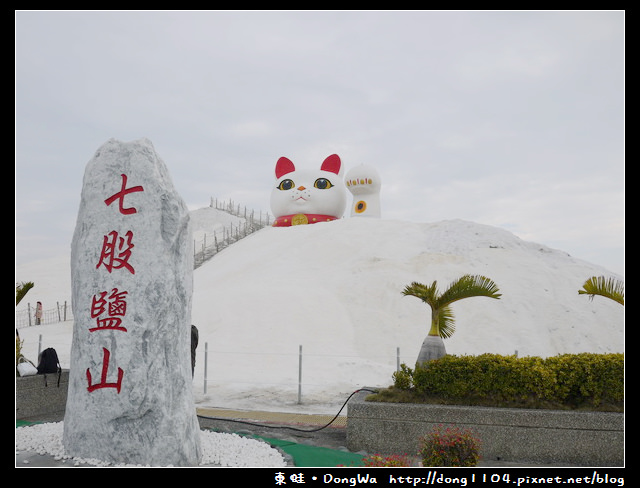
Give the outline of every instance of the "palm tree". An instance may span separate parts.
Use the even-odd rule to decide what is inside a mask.
[[[27,293],[30,289],[34,287],[34,283],[32,282],[22,282],[16,284],[16,306],[17,306]]]
[[[30,289],[34,287],[34,282],[22,282],[16,284],[16,307],[27,293]],[[16,326],[16,366],[19,359],[22,355],[21,353],[22,341],[20,340],[19,333]]]
[[[624,284],[622,281],[612,278],[606,279],[604,276],[596,277],[595,276],[588,279],[583,285],[583,289],[578,291],[579,294],[589,294],[591,301],[596,294],[614,300],[624,306]]]
[[[405,288],[402,293],[405,296],[414,296],[420,299],[431,307],[431,323],[429,332],[422,345],[416,365],[420,365],[446,355],[443,339],[451,336],[455,330],[454,317],[451,307],[453,302],[466,298],[482,296],[498,299],[501,295],[496,284],[491,280],[483,276],[466,274],[455,281],[440,295],[436,280],[429,286],[415,282]]]

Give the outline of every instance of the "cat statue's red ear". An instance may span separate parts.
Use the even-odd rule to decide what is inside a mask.
[[[342,166],[340,158],[336,153],[327,157],[322,164],[321,170],[328,171],[339,175]]]
[[[275,171],[276,179],[278,179],[284,175],[289,173],[295,171],[295,166],[292,161],[285,157],[280,157],[276,164]]]

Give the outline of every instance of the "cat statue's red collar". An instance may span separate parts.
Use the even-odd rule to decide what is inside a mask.
[[[286,227],[294,225],[302,225],[337,220],[337,217],[328,215],[314,214],[291,214],[293,215],[279,216],[274,222],[272,226],[275,227]]]

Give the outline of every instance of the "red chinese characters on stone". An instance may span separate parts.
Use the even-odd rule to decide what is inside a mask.
[[[119,211],[123,214],[132,214],[138,211],[133,207],[128,208],[124,208],[124,199],[125,195],[133,192],[137,192],[144,191],[143,186],[137,186],[127,189],[126,190],[127,178],[126,174],[121,174],[122,178],[122,186],[120,192],[116,193],[104,201],[108,206],[116,200],[120,201],[119,202]]]
[[[109,365],[110,353],[106,348],[103,348],[103,364],[99,383],[93,384],[92,381],[92,376],[89,368],[87,368],[86,373],[88,384],[88,391],[92,392],[98,389],[105,388],[115,388],[119,394],[120,393],[124,372],[120,367],[118,370],[117,381],[114,383],[107,382],[107,374]]]
[[[90,332],[112,330],[127,332],[126,328],[121,325],[126,314],[127,304],[126,299],[127,291],[120,291],[114,287],[110,294],[106,291],[100,292],[92,297],[91,306],[91,318],[96,320],[96,326],[89,329]],[[129,261],[134,247],[133,242],[133,233],[130,229],[121,237],[115,229],[104,236],[99,260],[96,269],[104,266],[108,273],[118,269],[125,269],[135,276],[135,270]],[[107,382],[107,374],[109,367],[110,351],[103,347],[103,363],[99,382],[93,384],[90,368],[87,368],[86,373],[88,384],[87,390],[91,392],[103,388],[115,388],[120,394],[124,372],[121,368],[117,368],[117,382]],[[122,182],[120,191],[106,199],[104,203],[109,206],[117,200],[119,212],[124,215],[136,214],[138,210],[134,207],[124,207],[124,197],[131,193],[144,191],[142,186],[127,187],[127,178],[126,174],[121,174]]]
[[[126,313],[127,304],[125,299],[128,292],[124,291],[121,292],[115,287],[107,298],[108,292],[105,291],[93,296],[91,307],[91,318],[96,318],[96,327],[90,328],[89,331],[92,332],[100,330],[117,330],[126,332],[128,330],[125,327],[121,326],[122,320]]]
[[[121,238],[115,230],[104,236],[101,254],[96,269],[103,265],[110,274],[113,269],[126,268],[131,274],[135,274],[135,270],[129,262],[131,255],[131,249],[136,246],[132,245],[133,231],[129,231]]]

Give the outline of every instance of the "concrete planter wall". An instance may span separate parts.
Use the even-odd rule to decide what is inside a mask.
[[[69,377],[69,370],[63,370],[60,379],[60,383],[58,387],[58,374],[39,375],[20,377],[16,376],[16,419],[26,419],[30,417],[46,415],[59,412],[64,413],[66,406]]]
[[[510,409],[458,406],[369,402],[363,401],[368,393],[362,392],[349,401],[347,417],[347,446],[350,450],[384,454],[398,453],[417,454],[419,438],[430,432],[437,425],[452,425],[472,429],[482,441],[481,453],[482,459],[555,465],[605,467],[624,466],[624,414],[607,412],[585,412],[527,409]]]

